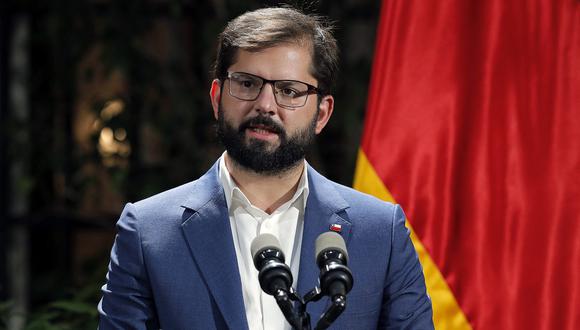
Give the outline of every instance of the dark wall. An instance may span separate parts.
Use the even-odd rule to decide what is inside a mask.
[[[6,138],[5,134],[0,134],[0,301],[7,299],[5,284],[6,282],[6,243],[7,235],[6,231],[7,225],[7,212],[6,214],[7,204],[8,184],[7,169]],[[8,15],[4,12],[0,12],[0,17],[0,125],[4,125],[7,112],[7,57],[9,30],[10,24]]]

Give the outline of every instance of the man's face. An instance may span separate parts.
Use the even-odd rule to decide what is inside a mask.
[[[309,95],[304,106],[293,109],[281,108],[276,102],[272,84],[265,84],[256,100],[250,101],[241,100],[230,95],[229,78],[222,82],[215,80],[212,84],[211,95],[214,114],[218,122],[218,134],[229,155],[239,164],[258,173],[267,174],[277,174],[298,164],[304,157],[306,150],[313,142],[315,135],[321,132],[332,112],[333,100],[331,96],[323,96],[318,108],[316,94]],[[311,56],[308,47],[290,44],[286,44],[255,52],[239,51],[235,62],[227,71],[248,73],[270,80],[298,80],[317,87],[317,82],[309,71]]]

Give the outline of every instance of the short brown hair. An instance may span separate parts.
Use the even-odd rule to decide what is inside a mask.
[[[338,71],[338,49],[336,41],[332,34],[333,27],[328,20],[320,16],[309,14],[305,14],[296,9],[287,7],[279,8],[265,8],[245,13],[229,22],[223,32],[219,35],[216,60],[213,70],[214,78],[223,79],[227,76],[227,70],[234,62],[238,49],[249,51],[259,51],[285,43],[303,43],[311,45],[311,74],[318,82],[318,88],[323,95],[330,94]]]

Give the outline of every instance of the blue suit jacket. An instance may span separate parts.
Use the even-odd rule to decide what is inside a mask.
[[[106,284],[102,288],[103,296],[98,308],[100,315],[100,329],[248,329],[241,286],[224,193],[218,178],[218,162],[206,174],[197,180],[133,204],[127,204],[117,224],[118,233],[112,250]],[[347,308],[330,329],[433,329],[431,303],[426,291],[422,269],[404,224],[405,217],[400,207],[361,193],[328,180],[308,167],[310,191],[306,207],[297,292],[303,295],[317,285],[319,271],[315,263],[314,248],[315,239],[333,224],[340,224],[349,254],[349,265],[354,275],[354,287],[347,297]],[[328,299],[307,305],[314,325],[327,306]]]

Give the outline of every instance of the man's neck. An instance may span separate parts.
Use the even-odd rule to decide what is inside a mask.
[[[278,174],[272,175],[268,175],[260,174],[244,168],[237,163],[225,152],[225,161],[227,169],[238,187],[253,205],[270,214],[293,197],[298,187],[301,176],[304,170],[304,162],[299,162],[298,165]]]

